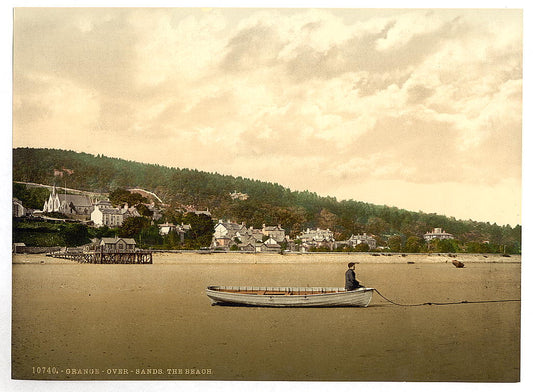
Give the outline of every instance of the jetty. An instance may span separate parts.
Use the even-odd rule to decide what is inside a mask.
[[[153,264],[152,252],[143,250],[127,251],[79,251],[66,249],[66,250],[48,253],[46,256],[50,257],[66,259],[77,261],[78,263],[101,264]]]

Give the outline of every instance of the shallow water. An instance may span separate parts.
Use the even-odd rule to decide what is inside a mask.
[[[518,381],[520,364],[520,302],[467,303],[452,305],[395,306],[375,294],[369,308],[267,308],[212,306],[204,291],[208,285],[303,286],[343,286],[346,258],[308,261],[267,263],[273,258],[243,255],[235,263],[216,255],[180,255],[155,255],[154,265],[84,265],[43,258],[15,258],[13,268],[13,377],[40,379],[154,379],[407,381]],[[395,302],[405,304],[520,299],[520,264],[471,262],[461,270],[442,262],[413,264],[374,262],[368,256],[356,269],[358,279],[368,287],[374,287]]]

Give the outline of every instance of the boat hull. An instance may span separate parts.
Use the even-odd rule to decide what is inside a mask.
[[[373,290],[372,288],[361,288],[351,291],[347,291],[342,288],[307,287],[303,288],[239,287],[209,286],[206,290],[206,294],[211,300],[213,304],[229,304],[268,307],[343,307],[348,306],[367,307],[371,301]]]

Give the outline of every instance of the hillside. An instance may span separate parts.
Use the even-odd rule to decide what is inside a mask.
[[[338,201],[333,197],[323,197],[311,192],[292,191],[278,184],[188,169],[172,168],[151,164],[146,164],[98,155],[53,149],[18,148],[13,150],[13,180],[47,184],[57,183],[72,188],[94,192],[109,192],[117,188],[141,188],[154,193],[166,204],[171,206],[192,205],[199,209],[209,209],[215,219],[229,219],[255,226],[281,224],[289,234],[293,235],[308,227],[330,228],[339,240],[345,239],[353,233],[370,233],[379,236],[378,241],[385,242],[391,235],[400,234],[404,241],[411,236],[420,236],[435,227],[440,227],[456,236],[457,240],[464,244],[471,242],[489,242],[494,247],[506,246],[508,252],[519,253],[521,246],[521,226],[512,227],[467,220],[460,220],[436,214],[409,211],[392,207],[349,200]]]

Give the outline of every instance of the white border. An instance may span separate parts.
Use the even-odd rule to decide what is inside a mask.
[[[0,293],[3,305],[0,311],[0,337],[2,343],[0,353],[0,391],[134,391],[199,390],[234,391],[278,391],[282,390],[301,391],[349,391],[360,389],[370,389],[377,391],[450,390],[519,390],[530,389],[532,376],[530,356],[532,326],[530,322],[531,307],[529,303],[531,291],[528,286],[532,260],[528,260],[530,252],[528,223],[531,217],[531,209],[527,202],[531,199],[531,177],[532,157],[529,153],[531,146],[531,126],[528,110],[530,99],[529,67],[531,55],[529,2],[523,1],[434,1],[430,3],[423,1],[393,2],[389,1],[338,1],[310,0],[260,1],[204,1],[199,3],[190,1],[84,1],[80,2],[66,1],[46,1],[29,0],[23,1],[2,2],[1,25],[2,56],[4,76],[0,93],[2,100],[4,130],[0,132],[3,162],[0,166],[0,177],[4,185],[4,192],[0,192],[3,209],[0,230],[0,248],[3,252],[0,264]],[[303,383],[299,382],[232,382],[210,381],[142,381],[120,382],[96,381],[92,382],[64,381],[16,381],[10,379],[11,277],[11,219],[9,206],[11,202],[11,166],[12,146],[11,133],[12,87],[12,49],[13,27],[12,11],[14,7],[96,7],[185,7],[308,8],[508,8],[524,10],[524,58],[523,149],[523,191],[522,214],[523,238],[522,266],[523,270],[522,319],[522,347],[521,382],[514,384],[442,383],[400,383],[322,382]]]

